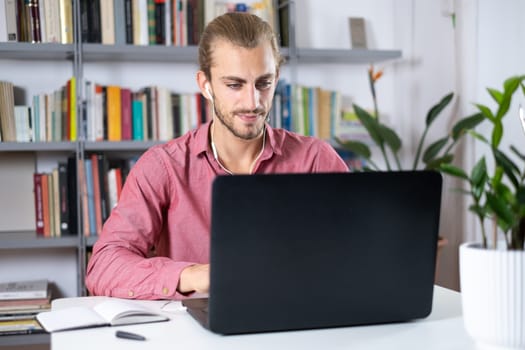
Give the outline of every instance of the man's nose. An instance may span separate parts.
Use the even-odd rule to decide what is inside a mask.
[[[248,86],[246,89],[244,98],[245,108],[250,110],[254,110],[258,107],[259,103],[260,93],[258,90],[255,86]]]

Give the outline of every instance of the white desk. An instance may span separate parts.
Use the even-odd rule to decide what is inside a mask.
[[[51,350],[135,349],[189,349],[193,350],[208,349],[218,350],[253,349],[268,349],[272,350],[287,349],[361,349],[417,349],[462,350],[475,349],[475,344],[469,337],[465,331],[461,314],[461,302],[459,293],[436,286],[434,294],[434,302],[432,314],[428,318],[412,322],[383,325],[349,327],[315,330],[282,332],[246,335],[223,336],[214,334],[203,328],[180,306],[180,302],[171,302],[164,309],[171,320],[167,322],[116,327],[105,327],[55,333],[51,336]],[[82,304],[94,304],[101,301],[105,297],[88,297],[84,298],[58,299],[54,302],[53,309]],[[114,333],[118,329],[139,333],[147,338],[146,342],[116,338]],[[166,301],[137,301],[158,308],[167,303]],[[323,307],[313,303],[311,307]]]

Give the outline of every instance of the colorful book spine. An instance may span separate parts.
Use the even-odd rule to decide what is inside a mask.
[[[113,14],[114,16],[115,45],[122,45],[126,44],[126,36],[125,9],[124,0],[113,0],[114,8]]]
[[[60,31],[61,29],[60,35],[62,44],[73,44],[73,31],[72,0],[59,0],[60,18]]]
[[[34,190],[35,212],[36,229],[36,233],[39,237],[44,235],[44,223],[43,200],[42,176],[43,174],[39,173],[33,174]]]
[[[149,45],[155,45],[156,43],[156,35],[155,28],[156,30],[155,21],[155,0],[147,0],[147,4],[148,32],[148,41]]]
[[[67,163],[63,162],[59,162],[58,167],[58,184],[59,190],[60,212],[60,231],[61,235],[69,234],[74,232],[70,232],[69,222],[70,208],[68,194],[68,170]],[[74,181],[75,179],[70,180]]]
[[[69,94],[70,98],[69,105],[69,136],[70,134],[69,141],[77,141],[77,124],[76,101],[76,78],[72,77],[70,80],[69,89]]]
[[[95,228],[93,232],[100,236],[102,229],[102,203],[101,198],[102,194],[100,184],[100,175],[98,155],[93,153],[90,157],[92,166],[93,190],[94,205],[95,223]]]
[[[7,41],[15,42],[20,41],[18,36],[17,19],[17,0],[5,0],[5,11],[6,21],[5,25],[7,30]]]
[[[85,174],[86,188],[88,211],[87,221],[89,222],[89,230],[88,228],[89,235],[94,235],[96,228],[95,204],[94,201],[94,189],[93,172],[92,163],[91,159],[84,159],[85,169],[84,167]]]
[[[122,119],[121,128],[121,134],[122,140],[132,140],[132,94],[130,89],[126,88],[121,88],[121,121]]]
[[[143,121],[143,104],[141,100],[135,99],[132,102],[132,134],[133,132],[132,139],[135,140],[140,141],[144,140]]]
[[[49,178],[48,174],[42,174],[41,178],[42,190],[42,209],[44,225],[43,234],[44,237],[51,237],[50,221],[50,217],[49,196]]]
[[[107,86],[106,90],[107,116],[107,123],[108,141],[122,141],[122,121],[121,92],[121,88],[118,86]]]

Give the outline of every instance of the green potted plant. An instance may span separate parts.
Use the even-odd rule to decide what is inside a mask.
[[[519,123],[517,113],[511,112],[511,102],[514,95],[520,88],[525,95],[525,75],[508,78],[503,85],[503,90],[487,89],[497,106],[492,110],[483,104],[475,104],[485,120],[491,124],[490,139],[474,131],[468,131],[478,141],[487,146],[488,152],[494,162],[489,171],[485,154],[481,156],[469,172],[448,162],[440,165],[440,171],[464,180],[468,185],[468,189],[460,191],[470,196],[472,203],[469,208],[475,215],[481,229],[482,243],[467,242],[460,245],[460,278],[464,321],[467,331],[477,342],[493,346],[502,346],[512,348],[525,348],[525,254],[524,250],[525,232],[525,155],[514,146],[505,149],[501,142],[504,134],[503,119],[508,115],[515,116],[517,128]],[[486,226],[492,224],[490,243]],[[499,231],[503,239],[498,239]]]
[[[382,71],[377,71],[371,66],[368,71],[368,76],[374,107],[373,115],[357,104],[353,104],[353,108],[359,120],[366,130],[372,141],[381,152],[386,169],[382,169],[372,158],[372,153],[369,146],[364,142],[353,140],[343,140],[335,138],[340,148],[350,151],[365,161],[363,170],[367,171],[394,170],[439,170],[440,164],[453,162],[454,156],[454,148],[466,131],[474,128],[483,120],[483,116],[479,113],[464,118],[455,123],[450,132],[429,145],[425,147],[425,141],[431,126],[442,112],[453,99],[453,93],[448,93],[427,112],[425,120],[425,127],[420,137],[415,155],[411,167],[404,167],[401,163],[399,155],[403,145],[401,139],[395,130],[384,124],[381,120],[377,102],[377,98],[375,86],[379,78],[383,75]]]

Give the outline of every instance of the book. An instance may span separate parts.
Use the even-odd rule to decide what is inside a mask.
[[[19,41],[18,35],[17,24],[17,17],[16,0],[5,0],[5,17],[6,21],[5,23],[6,29],[7,41],[11,41],[14,42]]]
[[[41,28],[39,12],[40,12],[39,7],[39,0],[26,0],[26,5],[28,8],[28,17],[30,18],[31,38],[33,43],[37,42],[41,42]]]
[[[107,141],[122,141],[122,111],[121,88],[118,86],[107,86],[107,96],[106,100],[107,104],[107,130],[108,136]]]
[[[351,49],[366,49],[367,47],[366,33],[365,24],[365,19],[362,17],[349,17],[349,24],[351,40]]]
[[[66,129],[66,133],[69,132],[69,138],[66,137],[66,140],[75,141],[77,140],[77,128],[76,105],[76,100],[77,102],[76,95],[77,97],[76,90],[76,77],[72,77],[69,81],[69,99],[68,103],[67,108],[69,112],[69,130]]]
[[[121,88],[121,140],[132,140],[132,91],[128,88]]]
[[[48,281],[44,279],[39,280],[17,281],[0,283],[0,300],[26,299],[43,298],[47,298],[49,290]]]
[[[89,221],[89,228],[86,235],[95,235],[97,227],[96,222],[95,208],[94,191],[94,186],[93,173],[92,162],[91,158],[85,158],[84,161],[84,166],[86,186],[87,195],[88,213],[87,217],[82,218]]]
[[[58,162],[58,187],[59,191],[60,211],[60,235],[70,234],[74,232],[70,232],[69,221],[69,213],[68,188],[68,167],[66,162]]]
[[[45,28],[43,38],[43,42],[52,43],[61,43],[61,31],[60,12],[60,8],[59,1],[55,0],[51,1],[46,1],[44,8],[44,21],[45,25],[43,27]]]
[[[2,141],[12,142],[16,142],[16,131],[14,109],[15,102],[14,99],[14,87],[12,83],[5,81],[0,81],[0,128],[2,136]]]
[[[126,44],[133,44],[133,0],[124,0],[124,8],[125,30],[125,40]]]
[[[54,189],[54,185],[53,172],[46,173],[48,190],[47,194],[48,202],[47,200],[48,209],[48,213],[49,231],[47,237],[55,237],[55,219],[54,221],[55,213],[55,204]]]
[[[51,293],[49,290],[47,297],[43,298],[23,299],[18,299],[0,300],[0,318],[6,315],[27,314],[37,309],[39,313],[40,312],[51,307]]]
[[[49,195],[53,195],[53,215],[52,219],[54,228],[52,236],[57,237],[61,237],[61,207],[60,196],[59,177],[59,173],[58,166],[52,170],[51,177],[53,184],[53,193]]]
[[[0,321],[0,336],[13,335],[29,334],[40,333],[44,333],[44,331],[36,319],[32,318],[25,319],[17,320],[12,320]]]
[[[92,166],[93,188],[94,207],[95,221],[95,228],[92,232],[100,235],[102,231],[103,222],[102,217],[102,197],[100,176],[99,163],[99,154],[91,154],[90,157]]]
[[[114,0],[106,0],[104,1],[100,1],[100,7],[101,29],[101,44],[114,45],[115,43],[115,28],[114,5]]]
[[[68,208],[67,206],[68,213],[67,217],[68,223],[68,234],[77,234],[78,214],[78,207],[77,203],[79,195],[77,185],[77,167],[76,160],[75,156],[69,156],[67,160],[67,173],[68,177],[67,186],[67,198]]]
[[[44,227],[43,230],[43,237],[51,237],[51,226],[50,219],[51,215],[50,213],[49,198],[50,194],[49,187],[49,177],[47,173],[42,173],[41,177],[42,191],[42,201],[43,205],[42,207]]]
[[[60,36],[62,44],[73,44],[73,16],[72,12],[73,8],[72,2],[68,0],[59,0],[60,22]]]
[[[35,220],[36,222],[35,229],[37,236],[43,236],[44,234],[43,200],[42,185],[42,173],[33,173],[34,191],[35,213]]]
[[[124,0],[114,0],[113,3],[114,28],[114,34],[115,40],[114,44],[118,45],[122,45],[126,44],[126,26],[125,11],[125,7]]]
[[[74,329],[78,329],[105,326],[112,326],[134,324],[168,321],[168,317],[137,303],[119,299],[108,299],[98,304],[93,307],[79,306],[39,313],[36,317],[42,327],[48,332],[53,332]]]

